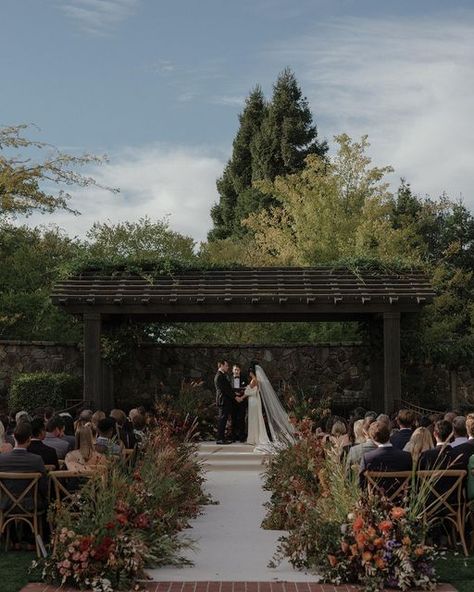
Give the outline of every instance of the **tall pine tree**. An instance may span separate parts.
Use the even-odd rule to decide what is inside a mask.
[[[326,142],[317,141],[317,129],[313,123],[311,111],[292,71],[287,68],[279,76],[274,86],[272,101],[267,104],[259,85],[250,93],[243,111],[239,116],[240,126],[233,143],[233,152],[221,178],[216,182],[220,198],[218,203],[212,208],[211,215],[214,225],[208,237],[210,241],[244,234],[246,230],[241,225],[241,221],[253,212],[269,207],[274,201],[251,185],[258,180],[273,180],[276,176],[290,174],[302,169],[304,165],[304,159],[310,154],[324,155],[328,149]]]

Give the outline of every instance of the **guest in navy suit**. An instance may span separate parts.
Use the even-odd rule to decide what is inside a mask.
[[[392,434],[390,441],[394,447],[400,450],[404,450],[403,449],[410,439],[413,432],[413,428],[415,420],[415,417],[412,411],[404,409],[399,411],[397,417],[397,421],[400,429]]]
[[[395,472],[408,471],[412,471],[412,458],[410,454],[393,446],[390,440],[390,432],[386,423],[377,421],[370,425],[369,430],[369,438],[378,446],[375,450],[365,453],[362,458],[360,468],[360,480],[361,486],[365,486],[365,471]],[[392,479],[385,482],[382,478],[379,483],[380,488],[385,490],[388,495],[397,485]]]
[[[450,468],[461,470],[467,470],[470,457],[474,454],[474,414],[469,414],[466,419],[465,424],[468,439],[463,443],[451,448],[450,456],[453,467]]]
[[[436,447],[432,448],[421,453],[419,460],[418,468],[422,470],[447,469],[450,462],[450,457],[451,447],[449,443],[449,439],[451,434],[452,428],[451,424],[445,420],[435,422],[433,434],[436,442]]]

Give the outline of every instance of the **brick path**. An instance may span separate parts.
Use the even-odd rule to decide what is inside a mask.
[[[144,585],[146,592],[357,592],[361,589],[357,586],[347,585],[336,586],[328,584],[321,584],[302,582],[189,582],[149,582]],[[60,588],[43,584],[31,583],[23,588],[20,592],[78,592],[77,589],[67,588]],[[441,584],[437,587],[436,592],[456,592],[455,588],[448,584]]]

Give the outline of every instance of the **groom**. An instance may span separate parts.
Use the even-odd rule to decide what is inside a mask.
[[[225,359],[218,361],[218,370],[215,376],[214,381],[216,392],[216,404],[218,408],[218,419],[217,444],[225,444],[230,442],[225,441],[225,432],[228,419],[231,416],[232,426],[232,441],[235,441],[236,437],[238,401],[239,392],[234,391],[228,376],[229,364]]]

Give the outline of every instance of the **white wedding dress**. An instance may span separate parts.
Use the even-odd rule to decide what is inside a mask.
[[[256,451],[269,452],[294,442],[294,429],[270,382],[261,366],[256,365],[257,387],[247,386],[243,395],[248,398],[248,434],[247,443],[253,445]],[[268,435],[263,414],[263,408],[265,409],[271,439]]]
[[[268,448],[270,445],[270,441],[268,437],[264,420],[262,409],[262,405],[258,386],[252,387],[250,385],[245,388],[244,395],[248,400],[248,429],[247,444],[250,444],[257,448],[258,447]]]

